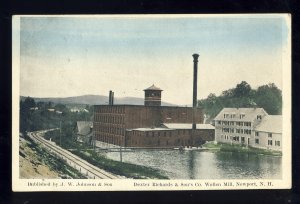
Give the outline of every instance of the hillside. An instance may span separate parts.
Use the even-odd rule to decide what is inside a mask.
[[[34,101],[37,102],[50,102],[50,101],[56,104],[60,103],[63,104],[79,104],[96,105],[107,104],[108,102],[108,98],[107,96],[99,95],[84,95],[80,96],[68,97],[63,97],[43,98],[39,98],[33,97]],[[125,104],[138,105],[142,105],[144,104],[144,100],[143,98],[131,97],[124,97],[120,98],[116,97],[115,100],[115,104]],[[163,107],[164,106],[177,106],[174,104],[169,103],[165,102],[162,102]],[[26,97],[25,96],[21,96],[21,100],[23,101]]]

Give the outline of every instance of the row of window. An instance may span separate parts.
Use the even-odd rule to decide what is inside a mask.
[[[101,141],[107,143],[118,145],[123,144],[124,142],[123,137],[113,136],[109,134],[103,134],[99,135],[97,134],[95,135],[96,139],[96,140]]]
[[[272,140],[268,140],[268,145],[271,146],[273,145],[273,141]],[[275,146],[280,146],[280,141],[276,141],[275,139]]]
[[[247,134],[251,135],[251,130],[247,129],[241,129],[227,128],[222,128],[222,132],[227,133],[236,133],[243,134]]]
[[[218,125],[222,125],[235,126],[233,125],[240,126],[246,126],[251,127],[251,122],[241,122],[227,121],[218,121],[217,125],[218,123]]]
[[[239,142],[240,141],[240,137],[238,136],[232,136],[224,135],[224,139],[226,140],[230,140]],[[245,141],[245,137],[241,137],[241,142],[244,143]],[[223,135],[221,135],[221,139],[223,139]]]
[[[98,131],[104,133],[108,133],[118,135],[125,135],[125,130],[124,128],[114,127],[106,126],[102,126],[100,127],[96,126],[95,129],[95,131]]]
[[[187,133],[189,131],[187,130],[174,130],[172,131],[146,131],[145,134],[146,137],[163,136],[165,137],[168,136],[170,137],[174,135],[183,135]],[[133,135],[137,135],[139,136],[144,135],[144,132],[137,131],[133,131]]]
[[[118,113],[120,114],[125,113],[125,107],[123,106],[99,106],[97,107],[96,105],[95,112],[102,113]]]
[[[112,115],[105,115],[95,114],[94,119],[95,121],[100,122],[107,123],[122,124],[124,123],[124,116]]]
[[[151,96],[161,97],[161,93],[159,92],[151,92],[153,93],[146,92],[145,95],[147,97],[153,97]]]
[[[245,141],[245,137],[234,136],[222,135],[221,136],[222,141],[224,136],[225,141],[226,140],[230,140],[239,142],[241,138],[241,143],[244,143]],[[272,140],[268,140],[268,146],[273,146],[273,142]],[[274,141],[275,146],[280,146],[280,141]],[[260,141],[257,137],[255,140],[255,144],[260,144]]]
[[[228,114],[226,113],[222,116],[225,118],[236,118],[237,115],[235,113],[231,114]],[[241,119],[245,117],[245,114],[241,113],[243,114],[239,114],[239,118]]]
[[[132,140],[131,143],[133,145],[156,145],[158,146],[163,145],[167,146],[171,145],[178,146],[176,145],[186,146],[190,145],[190,140],[179,139],[168,141],[170,140],[161,140],[157,139],[159,140],[146,140],[148,141],[142,140]]]
[[[273,145],[273,141],[272,140],[268,140],[268,146],[272,146]],[[280,141],[276,141],[275,139],[275,146],[280,146]],[[259,139],[255,139],[255,144],[259,144]]]
[[[255,133],[256,134],[254,135],[259,137],[260,136],[260,132],[256,131]],[[272,138],[272,133],[268,133],[268,137],[271,138]]]

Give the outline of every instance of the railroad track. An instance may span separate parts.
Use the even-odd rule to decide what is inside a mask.
[[[100,169],[68,151],[62,148],[43,138],[42,135],[47,131],[37,131],[35,132],[29,132],[28,134],[30,138],[31,138],[38,143],[42,144],[45,147],[52,153],[66,161],[69,165],[75,168],[81,172],[83,174],[89,178],[96,179],[118,179],[119,177],[117,176]]]

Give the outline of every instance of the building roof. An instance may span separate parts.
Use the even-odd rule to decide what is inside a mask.
[[[257,115],[264,114],[268,115],[267,114],[263,108],[223,108],[220,112],[215,118],[214,120],[218,120],[235,121],[250,121],[254,120],[257,116]],[[224,114],[234,114],[237,116],[234,118],[230,118],[232,117],[226,118],[224,118]],[[242,118],[240,118],[240,114],[241,116],[242,114],[246,115]]]
[[[164,91],[158,87],[156,87],[153,83],[153,85],[149,87],[146,89],[144,89],[144,91],[149,90],[151,90]]]
[[[77,130],[78,130],[77,134],[83,135],[87,135],[91,133],[91,128],[93,128],[93,122],[89,121],[77,121]]]
[[[163,123],[163,127],[164,126],[168,128],[175,129],[192,129],[192,124],[190,123]],[[210,124],[196,124],[196,129],[215,129],[215,127]]]
[[[175,129],[165,128],[160,128],[154,127],[156,128],[139,128],[131,129],[127,129],[127,131],[168,131],[173,130]]]
[[[260,123],[256,126],[255,131],[269,132],[272,133],[282,133],[282,115],[267,115],[269,116],[265,116]]]

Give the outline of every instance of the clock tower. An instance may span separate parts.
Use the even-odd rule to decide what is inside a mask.
[[[152,86],[146,89],[144,89],[145,94],[145,98],[144,105],[147,106],[161,106],[161,92],[164,90],[161,90],[161,89],[157,87],[153,84]]]

